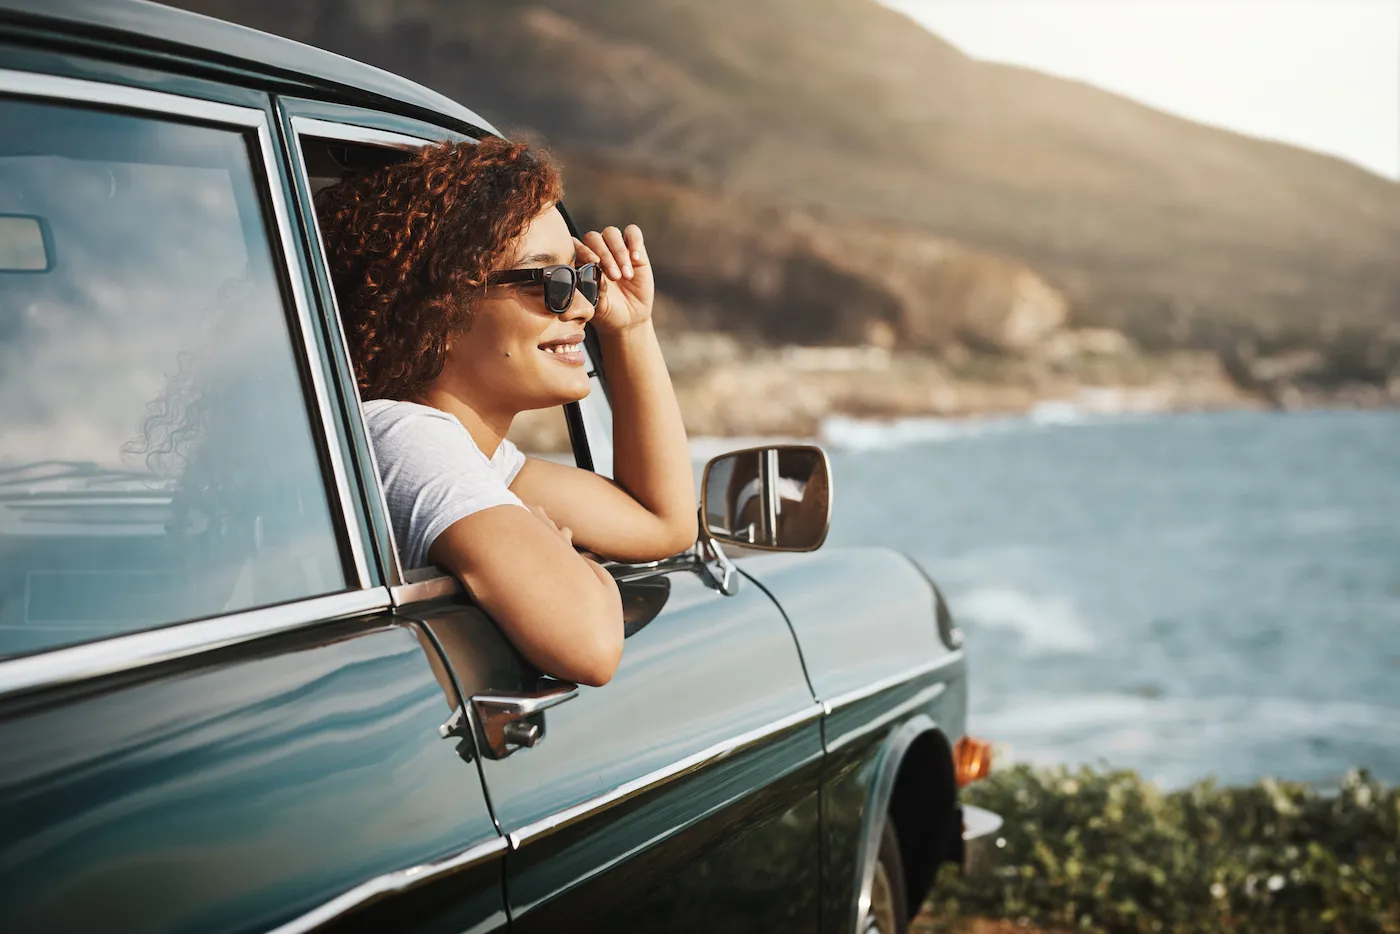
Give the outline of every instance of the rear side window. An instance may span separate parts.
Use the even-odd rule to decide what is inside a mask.
[[[243,132],[60,105],[0,99],[0,216],[11,218],[0,225],[0,656],[8,656],[343,590],[347,581],[256,180],[251,136]]]

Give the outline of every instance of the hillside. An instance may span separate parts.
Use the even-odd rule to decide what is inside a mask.
[[[648,217],[674,317],[782,343],[848,343],[876,336],[899,347],[1022,355],[1061,326],[1122,329],[1148,355],[1191,349],[1216,353],[1238,383],[1276,397],[1293,383],[1324,392],[1355,384],[1400,386],[1400,185],[1332,158],[1191,123],[1082,84],[973,59],[872,0],[546,0],[360,0],[345,4],[322,0],[184,0],[176,4],[289,36],[389,68],[464,101],[507,130],[529,130],[545,138],[564,162],[574,208],[585,221],[623,216],[623,203]],[[1029,317],[1006,325],[1032,295]]]

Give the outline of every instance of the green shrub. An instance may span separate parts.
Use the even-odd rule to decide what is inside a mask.
[[[1017,766],[965,790],[965,801],[996,811],[1006,819],[998,868],[980,878],[962,881],[953,867],[946,867],[925,908],[935,919],[933,930],[956,928],[969,918],[1000,918],[1059,931],[1168,933],[1211,932],[1311,934],[1315,932],[1400,932],[1400,790],[1385,787],[1362,772],[1349,773],[1339,789],[1320,791],[1301,784],[1265,780],[1248,787],[1220,787],[1209,781],[1166,793],[1133,772]]]

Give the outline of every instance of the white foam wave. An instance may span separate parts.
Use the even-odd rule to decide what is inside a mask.
[[[952,418],[921,416],[887,419],[864,419],[845,416],[830,416],[821,423],[820,436],[822,441],[836,447],[860,450],[882,449],[924,443],[942,442],[1011,431],[1116,422],[1148,416],[1160,412],[1162,406],[1151,398],[1141,398],[1129,392],[1113,389],[1083,389],[1073,399],[1041,401],[1023,415]]]
[[[1063,597],[1031,597],[1019,591],[1000,587],[989,587],[976,589],[956,597],[953,606],[956,617],[973,625],[989,628],[1010,630],[1020,635],[1029,649],[1077,653],[1089,653],[1097,646],[1095,638],[1070,601]]]
[[[1075,424],[1085,421],[1090,417],[1089,413],[1078,403],[1057,400],[1041,402],[1034,406],[1026,416],[1027,420],[1036,425],[1056,425]]]
[[[931,417],[909,417],[885,420],[860,419],[843,416],[830,416],[821,422],[820,441],[831,446],[853,450],[877,450],[922,443],[934,443],[1011,430],[1029,424],[1024,418],[980,418],[950,419]]]
[[[811,443],[811,439],[803,439],[778,436],[696,436],[689,438],[690,457],[693,461],[702,463],[722,454],[747,448],[780,444],[794,444]]]

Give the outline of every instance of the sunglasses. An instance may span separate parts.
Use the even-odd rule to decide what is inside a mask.
[[[590,305],[596,306],[598,302],[601,280],[599,263],[588,263],[578,267],[567,265],[551,265],[534,268],[508,270],[489,274],[486,281],[490,284],[508,284],[521,283],[542,285],[546,307],[555,314],[561,314],[569,309],[576,289]]]

